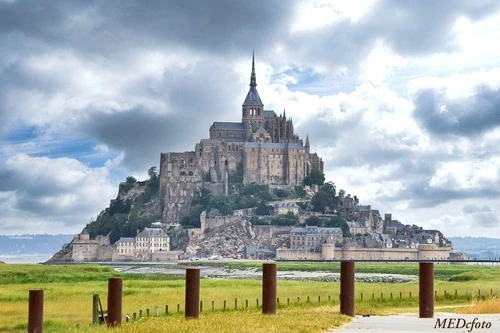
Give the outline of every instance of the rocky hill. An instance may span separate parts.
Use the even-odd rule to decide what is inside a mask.
[[[157,175],[154,168],[150,168],[150,178],[145,181],[137,181],[132,177],[127,177],[127,181],[120,184],[117,198],[110,201],[110,205],[97,216],[96,220],[89,223],[86,227],[91,239],[99,235],[109,235],[111,243],[115,242],[121,237],[133,237],[140,231],[147,227],[151,226],[151,223],[161,220],[162,209],[158,194],[159,188],[159,183]]]

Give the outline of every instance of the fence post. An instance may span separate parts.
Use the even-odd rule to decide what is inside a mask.
[[[354,316],[355,311],[354,310],[355,304],[354,300],[355,286],[355,272],[354,261],[341,261],[340,287],[340,313],[350,316]]]
[[[434,264],[426,262],[427,263],[421,262],[419,264],[419,318],[433,318],[434,314]]]
[[[29,290],[29,300],[28,323],[28,333],[43,333],[43,316],[44,294],[44,290]]]
[[[200,268],[186,268],[186,272],[185,303],[185,318],[199,318],[200,290]]]
[[[92,324],[94,325],[98,324],[99,316],[99,295],[97,294],[93,294],[92,309]]]
[[[277,265],[274,263],[264,263],[263,266],[262,294],[262,314],[276,314],[276,299],[277,269]]]
[[[122,278],[110,278],[108,281],[108,308],[107,312],[108,316],[107,325],[109,327],[113,327],[120,326],[122,321]]]

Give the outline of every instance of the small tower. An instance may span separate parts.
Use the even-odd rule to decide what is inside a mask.
[[[79,235],[79,239],[82,240],[89,240],[90,238],[90,236],[85,226]]]
[[[254,52],[252,58],[252,68],[250,82],[250,88],[248,93],[242,106],[242,122],[247,124],[247,122],[258,125],[263,126],[264,122],[263,110],[264,106],[257,91],[256,86],[257,86],[256,79],[254,57]]]
[[[306,152],[306,154],[309,155],[310,153],[310,143],[308,135],[306,137],[305,147],[304,145]]]

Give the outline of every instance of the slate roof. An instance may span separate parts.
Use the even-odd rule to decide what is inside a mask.
[[[135,238],[129,237],[121,237],[117,242],[116,240],[116,244],[121,243],[135,243]]]
[[[275,112],[272,110],[264,110],[263,113],[264,118],[272,118],[277,116]]]
[[[260,106],[264,106],[262,102],[255,86],[251,86],[243,104],[243,106],[249,105],[250,106],[256,105]]]
[[[329,228],[313,226],[307,226],[304,228],[292,228],[291,233],[292,234],[301,234],[305,235],[309,234],[313,234],[328,233],[328,234],[333,233],[338,233],[342,234],[342,229],[340,228]]]
[[[211,129],[218,130],[228,130],[245,131],[245,128],[243,123],[239,122],[213,122]]]
[[[166,235],[166,233],[162,230],[164,229],[156,228],[146,228],[138,234],[137,237],[165,237]]]

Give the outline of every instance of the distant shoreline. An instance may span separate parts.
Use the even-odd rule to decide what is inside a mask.
[[[31,264],[44,263],[50,259],[53,255],[54,254],[23,254],[19,255],[13,254],[2,254],[4,255],[0,255],[0,262],[3,262],[9,264]]]

